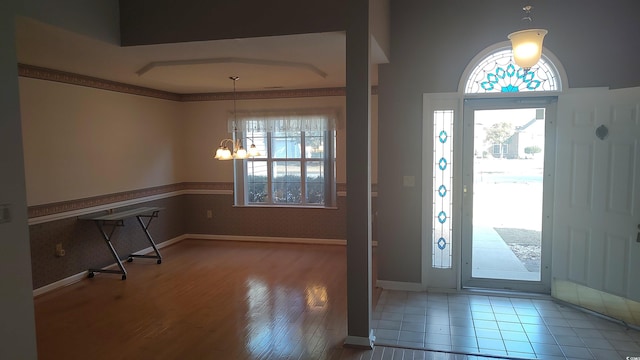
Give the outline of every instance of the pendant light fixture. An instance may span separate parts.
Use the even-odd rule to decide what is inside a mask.
[[[548,31],[544,29],[534,29],[515,31],[507,36],[511,41],[514,62],[527,72],[534,66],[537,64],[541,57],[543,40]],[[530,5],[527,5],[522,8],[526,15],[521,19],[524,21],[532,22],[531,12],[534,8]]]
[[[214,158],[220,160],[245,159],[249,157],[259,156],[256,146],[252,143],[248,151],[243,147],[241,138],[239,135],[236,125],[237,121],[236,108],[236,82],[240,78],[237,76],[232,76],[228,78],[233,81],[233,108],[234,122],[233,120],[234,127],[233,131],[235,140],[230,138],[226,138],[222,140],[215,154]],[[227,145],[231,143],[231,148]]]

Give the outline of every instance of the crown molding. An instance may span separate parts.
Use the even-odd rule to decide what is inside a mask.
[[[19,63],[18,68],[18,74],[22,77],[64,83],[78,86],[82,86],[104,90],[181,102],[214,101],[233,100],[235,95],[231,92],[180,94],[103,79],[79,74]],[[243,100],[319,97],[346,96],[346,87],[333,87],[331,88],[317,88],[282,90],[256,91],[236,92],[236,99]],[[378,95],[378,86],[372,86],[371,95]]]

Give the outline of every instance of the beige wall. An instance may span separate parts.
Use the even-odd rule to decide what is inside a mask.
[[[179,114],[180,104],[176,102],[35,79],[19,78],[27,194],[27,202],[29,206],[82,198],[181,182],[183,117]]]
[[[233,101],[178,102],[29,78],[19,78],[28,206],[40,205],[182,182],[233,182],[233,167],[231,162],[213,160],[213,154],[221,139],[229,137],[227,121],[233,107]],[[323,97],[249,100],[238,100],[237,111],[256,110],[317,108],[336,108],[340,114],[337,123],[337,182],[346,183],[345,96]],[[372,96],[372,183],[377,183],[377,96]]]
[[[22,77],[18,80],[22,115],[23,143],[28,206],[44,205],[61,202],[77,203],[79,209],[120,200],[110,194],[186,182],[233,183],[233,162],[214,160],[213,154],[221,139],[229,137],[227,121],[233,107],[233,101],[178,102],[43,80]],[[336,209],[265,208],[233,207],[233,196],[226,194],[191,194],[162,200],[163,221],[152,229],[158,243],[186,234],[281,237],[295,239],[346,239],[346,198],[339,195]],[[102,250],[102,241],[87,241],[99,235],[95,228],[71,218],[37,219],[30,228],[31,254],[34,286],[42,287],[100,264],[108,264],[109,258],[86,257],[87,253]],[[236,102],[238,110],[258,110],[320,108],[338,109],[337,130],[337,182],[346,183],[345,96],[320,97],[244,100]],[[372,181],[377,182],[377,96],[372,97]],[[64,244],[67,254],[64,258],[56,258],[51,251],[59,242]],[[249,226],[236,220],[246,218],[247,213],[257,220]],[[213,219],[206,216],[209,210],[214,214]],[[142,245],[138,244],[130,252],[139,250]]]

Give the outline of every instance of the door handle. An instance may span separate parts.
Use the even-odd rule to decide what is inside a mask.
[[[638,224],[638,232],[636,242],[640,243],[640,224]]]

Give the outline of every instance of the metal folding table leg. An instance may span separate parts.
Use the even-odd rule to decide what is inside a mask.
[[[155,243],[152,238],[151,234],[149,233],[148,229],[152,220],[158,216],[159,211],[155,211],[150,215],[137,215],[136,217],[154,251],[156,255],[143,255],[131,254],[128,260],[129,262],[133,261],[133,258],[152,258],[157,259],[157,264],[161,264],[162,260],[162,257]],[[149,218],[146,224],[142,219],[144,217]]]
[[[114,221],[108,223],[112,226],[109,234],[103,229],[107,222],[108,221],[100,220],[95,221],[114,259],[120,270],[100,269],[89,269],[88,277],[90,278],[94,277],[95,273],[98,272],[120,274],[122,275],[122,280],[126,280],[127,273],[120,259],[111,242],[111,239],[115,231],[116,227],[120,226],[124,226],[123,220]]]

